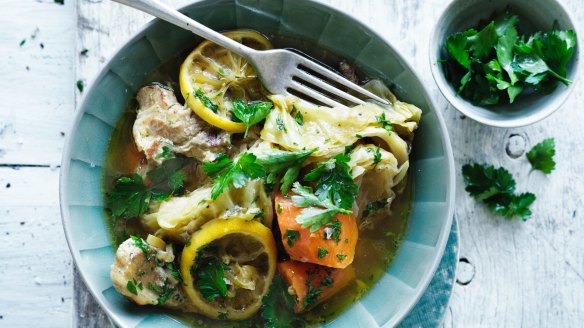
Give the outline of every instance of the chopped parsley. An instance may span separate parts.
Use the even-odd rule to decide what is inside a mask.
[[[288,192],[291,186],[296,180],[300,172],[300,169],[306,159],[317,150],[316,148],[316,149],[296,152],[278,151],[272,151],[264,154],[257,158],[257,163],[263,166],[267,174],[266,182],[273,185],[277,180],[281,182],[280,190],[284,195]]]
[[[166,281],[162,287],[158,286],[153,283],[149,283],[148,288],[153,291],[159,294],[159,296],[157,299],[158,305],[162,305],[168,301],[174,294],[176,292],[176,288],[169,285],[167,281]]]
[[[382,158],[381,151],[380,153],[380,148],[379,145],[376,149],[370,148],[367,149],[368,152],[372,152],[373,154],[373,158],[372,167],[374,168],[381,162]]]
[[[293,246],[298,240],[300,236],[300,235],[299,231],[290,229],[286,229],[288,230],[285,233],[285,238],[287,239],[287,243],[289,247],[293,247]]]
[[[336,254],[336,256],[338,259],[338,260],[342,262],[343,261],[346,259],[347,255],[343,254]]]
[[[19,44],[20,48],[21,47],[26,43],[26,39],[22,39]]]
[[[323,258],[329,253],[328,250],[327,250],[323,248],[319,247],[317,253],[317,255],[319,259]]]
[[[161,158],[165,159],[169,159],[174,157],[174,155],[168,146],[163,146],[162,148],[162,152],[154,156],[156,157],[153,158],[157,159]]]
[[[127,284],[126,285],[126,289],[130,292],[135,295],[138,295],[138,289],[141,290],[143,290],[143,286],[142,282],[138,281],[134,278],[131,279],[133,280],[128,280]]]
[[[281,116],[278,116],[276,119],[276,123],[278,128],[280,131],[284,131],[284,133],[287,133],[287,129],[283,120]]]
[[[197,89],[194,93],[194,96],[206,107],[210,109],[215,113],[217,113],[218,109],[218,105],[212,102],[204,93],[201,89]]]
[[[531,165],[533,170],[540,170],[546,174],[550,174],[555,168],[556,163],[553,158],[555,154],[555,142],[554,138],[548,138],[537,144],[525,155],[529,161]]]
[[[322,200],[314,194],[310,188],[302,186],[297,182],[293,186],[292,191],[296,194],[291,197],[296,206],[301,207],[306,207],[296,219],[296,222],[301,224],[303,228],[309,228],[312,233],[325,225],[331,222],[334,217],[338,214],[352,214],[352,212],[348,210],[335,206],[329,199]]]
[[[213,180],[213,185],[211,195],[211,199],[217,199],[225,189],[229,189],[232,184],[236,188],[241,188],[246,185],[249,181],[256,179],[263,178],[266,176],[266,171],[262,165],[256,162],[256,156],[251,153],[243,153],[235,163],[222,153],[212,162],[207,162],[203,164],[203,169],[208,176]]]
[[[220,312],[217,317],[217,319],[222,320],[228,320],[228,313],[224,312]]]
[[[304,121],[303,116],[300,111],[298,111],[295,116],[295,121],[296,121],[298,125],[302,126],[304,125]]]
[[[377,122],[378,122],[380,127],[384,128],[387,132],[391,132],[393,130],[393,126],[391,122],[389,122],[386,118],[385,113],[383,113],[378,117],[376,117]]]
[[[80,93],[82,93],[84,89],[84,87],[85,85],[83,80],[78,80],[77,79],[76,86]]]
[[[271,102],[257,102],[246,104],[243,100],[238,99],[232,103],[233,107],[234,115],[245,124],[246,128],[245,132],[244,137],[247,136],[248,131],[251,126],[258,123],[267,117],[273,105]]]
[[[80,55],[85,56],[88,54],[89,50],[90,49],[85,48],[84,49],[80,51]]]
[[[381,209],[386,207],[389,203],[387,199],[380,199],[382,200],[375,201],[371,203],[367,204],[366,208],[363,212],[362,217],[363,220],[371,214]]]
[[[152,249],[154,251],[151,251],[151,248],[149,243],[141,238],[133,235],[131,238],[133,241],[134,245],[140,249],[145,254],[147,261],[151,260],[152,256],[156,254],[156,251]]]
[[[333,221],[325,225],[324,232],[324,239],[327,240],[334,240],[337,244],[340,240],[340,237],[342,224],[340,221]]]
[[[515,189],[516,183],[512,175],[504,168],[495,168],[491,165],[483,164],[468,164],[463,166],[462,172],[467,191],[472,196],[486,204],[490,210],[502,216],[509,218],[517,216],[524,220],[530,217],[532,213],[529,207],[535,200],[536,196],[531,193],[516,194]]]

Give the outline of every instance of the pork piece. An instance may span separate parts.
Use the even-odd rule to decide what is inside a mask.
[[[342,75],[347,79],[352,82],[358,85],[360,84],[359,79],[355,71],[354,67],[349,64],[345,61],[341,61],[340,63],[339,61],[339,70]]]
[[[155,157],[162,152],[164,146],[169,147],[173,152],[183,154],[188,157],[193,157],[200,161],[211,161],[215,159],[217,153],[226,153],[231,144],[231,135],[224,131],[214,128],[196,115],[189,108],[178,103],[173,91],[157,83],[141,88],[137,95],[139,106],[136,120],[133,127],[133,135],[138,150],[143,152],[148,160],[160,164],[163,159]]]
[[[178,268],[173,264],[174,256],[171,246],[164,249],[155,247],[143,240],[130,238],[121,244],[117,249],[114,262],[111,267],[110,274],[113,284],[117,291],[130,300],[140,305],[160,305],[168,308],[177,309],[188,312],[196,312],[184,292],[181,282]],[[144,252],[143,248],[148,250],[148,255]]]

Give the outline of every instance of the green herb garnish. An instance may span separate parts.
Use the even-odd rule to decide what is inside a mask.
[[[311,233],[325,225],[329,224],[336,215],[341,213],[346,214],[352,214],[352,211],[335,206],[328,198],[323,200],[316,196],[309,187],[302,186],[296,181],[293,186],[292,191],[297,194],[290,197],[297,207],[306,207],[295,220],[302,225],[302,228],[310,228]]]
[[[194,96],[201,101],[202,104],[206,107],[210,109],[215,113],[217,113],[218,109],[218,105],[212,102],[204,93],[201,89],[197,89],[194,93]]]
[[[304,125],[304,121],[303,116],[300,111],[298,111],[295,116],[295,121],[296,121],[298,125],[302,126]]]
[[[244,153],[235,163],[222,153],[212,162],[207,162],[203,164],[203,169],[208,176],[213,179],[213,185],[211,195],[211,199],[216,199],[227,188],[228,190],[232,184],[236,188],[241,188],[247,184],[251,180],[262,178],[266,176],[266,172],[263,166],[256,162],[256,155],[249,153]]]
[[[258,102],[247,104],[239,99],[233,102],[233,107],[234,115],[245,124],[246,128],[245,132],[244,137],[247,136],[248,131],[251,126],[258,123],[264,119],[265,119],[273,105],[271,102]]]
[[[338,260],[342,262],[342,261],[346,259],[347,255],[343,254],[336,254],[336,256],[338,259]]]
[[[504,217],[511,218],[516,215],[525,220],[530,217],[532,213],[529,207],[536,199],[535,194],[529,193],[515,194],[515,187],[516,183],[512,175],[505,168],[499,168],[495,169],[492,165],[471,164],[463,166],[462,172],[466,186],[466,190],[475,198],[484,202],[490,210]]]
[[[132,218],[141,216],[147,209],[152,198],[161,201],[166,199],[174,195],[181,194],[184,190],[183,186],[186,176],[182,169],[191,162],[191,159],[183,158],[172,158],[165,161],[158,167],[145,174],[151,183],[145,184],[143,179],[139,174],[135,173],[130,177],[122,177],[117,179],[111,192],[106,195],[106,207],[111,213],[113,217],[118,218],[122,217],[127,218]]]
[[[277,151],[272,151],[261,155],[261,157],[257,158],[257,163],[263,166],[267,174],[266,182],[272,184],[277,181],[281,181],[280,191],[284,194],[286,194],[299,175],[301,166],[308,157],[318,149],[297,152]]]
[[[83,80],[78,80],[77,79],[76,86],[80,93],[82,93],[84,89],[84,85],[85,87]]]
[[[370,215],[370,214],[379,210],[386,207],[388,205],[388,201],[387,199],[383,199],[367,204],[366,208],[363,212],[362,217],[362,219],[364,219]]]
[[[293,246],[298,240],[300,236],[300,235],[299,231],[295,230],[287,229],[286,233],[285,234],[285,238],[287,239],[287,243],[289,247],[293,247]]]
[[[334,205],[347,210],[352,208],[354,200],[358,193],[358,187],[355,183],[350,172],[350,168],[348,164],[350,157],[345,154],[338,154],[333,158],[320,164],[303,178],[307,181],[316,181],[316,185],[315,194],[322,200],[328,199]]]
[[[224,280],[225,276],[225,265],[222,263],[208,263],[197,268],[197,286],[203,297],[209,302],[218,297],[227,295],[227,285]]]
[[[268,328],[292,328],[302,326],[302,321],[294,312],[295,299],[288,292],[288,287],[283,279],[280,275],[276,275],[272,281],[270,286],[269,293],[262,298],[261,316],[266,320],[265,327]]]
[[[548,138],[537,144],[526,154],[526,156],[531,164],[533,170],[539,170],[549,175],[555,168],[556,163],[553,158],[555,154],[555,140],[552,138]]]
[[[287,130],[284,122],[281,116],[278,116],[276,119],[276,123],[279,130],[284,131],[284,133],[287,133]]]
[[[323,248],[319,247],[317,251],[317,255],[319,259],[323,258],[329,253],[328,250],[327,250]]]

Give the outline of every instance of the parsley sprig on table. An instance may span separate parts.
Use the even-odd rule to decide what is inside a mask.
[[[552,138],[548,138],[535,145],[526,155],[531,165],[533,170],[539,170],[549,175],[555,168],[556,162],[552,159],[555,154],[555,140]]]
[[[180,157],[176,157],[168,158],[168,153],[162,156],[167,158],[160,166],[147,172],[146,175],[148,182],[145,182],[142,176],[136,173],[128,177],[121,177],[117,179],[111,192],[106,195],[106,207],[111,213],[114,218],[131,218],[138,217],[146,212],[152,199],[160,201],[164,200],[174,195],[180,195],[184,190],[184,184],[186,177],[183,168],[191,162],[191,159]]]
[[[247,136],[248,131],[251,126],[258,123],[267,117],[273,105],[271,102],[256,102],[247,104],[242,100],[238,99],[233,102],[233,107],[234,115],[245,124],[246,128],[245,132],[244,137]]]
[[[559,81],[567,85],[571,83],[567,78],[567,65],[574,51],[576,42],[576,33],[571,30],[563,31],[554,26],[551,31],[534,33],[526,40],[524,36],[519,36],[517,30],[518,16],[505,12],[496,16],[494,20],[484,26],[481,30],[471,29],[450,35],[445,42],[447,56],[444,60],[445,74],[458,91],[459,95],[478,105],[491,105],[498,104],[503,97],[508,99],[512,104],[517,96],[525,89],[531,89],[544,94],[551,92]]]
[[[515,189],[516,183],[512,175],[504,168],[495,168],[494,166],[485,164],[468,164],[463,166],[462,171],[467,191],[475,198],[484,202],[490,210],[502,216],[509,218],[517,216],[524,220],[530,217],[532,213],[529,207],[536,199],[535,195],[528,192],[520,194],[515,194]]]
[[[234,162],[226,155],[222,154],[218,155],[214,162],[207,162],[203,164],[203,170],[209,177],[213,179],[213,184],[211,194],[211,199],[217,199],[225,189],[229,189],[232,185],[236,188],[241,188],[246,185],[249,181],[256,179],[263,178],[266,176],[266,171],[262,165],[256,162],[257,158],[254,154],[248,153],[244,153]]]

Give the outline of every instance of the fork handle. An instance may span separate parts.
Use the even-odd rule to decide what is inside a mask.
[[[242,56],[249,60],[254,50],[223,35],[203,25],[174,9],[156,0],[112,0],[114,1],[139,10],[159,18],[189,31],[228,49]]]

